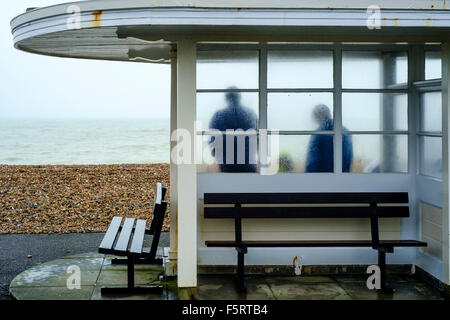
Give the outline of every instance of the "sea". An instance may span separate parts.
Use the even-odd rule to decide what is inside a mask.
[[[131,164],[170,163],[170,123],[168,119],[76,119],[0,119],[0,164],[13,165],[48,165],[99,164]]]

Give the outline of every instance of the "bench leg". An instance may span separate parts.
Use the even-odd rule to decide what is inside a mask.
[[[129,285],[127,285],[130,290],[134,288],[135,284],[134,273],[134,257],[131,256],[127,258],[127,284]]]
[[[244,256],[246,252],[246,249],[242,248],[237,248],[238,253],[237,256],[237,276],[236,280],[238,292],[241,293],[246,293],[247,291],[245,284],[244,273],[244,267],[245,263],[244,260]]]
[[[133,257],[129,256],[126,260],[127,260],[127,287],[101,287],[101,294],[136,294],[157,293],[163,293],[163,286],[135,286],[134,269],[135,262]]]
[[[386,252],[390,252],[394,251],[392,249],[384,248],[378,248],[378,265],[380,269],[380,281],[381,287],[379,291],[383,293],[387,293],[391,294],[395,291],[386,281]]]

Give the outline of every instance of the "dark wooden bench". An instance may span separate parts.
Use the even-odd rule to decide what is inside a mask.
[[[413,240],[380,240],[378,218],[400,218],[409,217],[408,193],[403,192],[382,193],[204,193],[204,219],[235,219],[235,241],[205,241],[206,247],[234,247],[237,251],[237,280],[238,290],[242,292],[246,291],[244,279],[244,256],[248,248],[265,247],[370,247],[378,251],[378,265],[380,269],[381,290],[388,292],[394,291],[386,283],[385,277],[386,253],[392,253],[395,247],[423,247],[428,245],[424,242]],[[253,219],[256,218],[260,219],[305,218],[361,218],[370,219],[371,225],[371,240],[312,240],[290,241],[249,241],[243,240],[242,229],[242,219]],[[235,206],[222,207],[209,205],[231,205]]]
[[[106,233],[100,245],[98,252],[104,254],[109,254],[126,257],[125,259],[112,259],[112,264],[127,264],[127,270],[128,282],[126,287],[101,287],[101,294],[116,293],[137,293],[162,292],[162,286],[135,286],[134,281],[134,264],[162,264],[163,260],[156,257],[160,236],[167,206],[167,202],[163,201],[166,193],[167,189],[162,187],[161,183],[157,183],[153,214],[151,225],[149,229],[146,228],[147,221],[138,219],[136,223],[134,218],[113,217]],[[144,248],[144,238],[146,234],[154,236],[150,248]],[[122,220],[124,221],[122,226]]]

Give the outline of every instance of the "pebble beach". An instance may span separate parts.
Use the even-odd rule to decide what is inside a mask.
[[[46,165],[32,166],[10,165],[0,165],[0,234],[21,234],[84,233],[105,232],[113,216],[120,216],[151,220],[156,185],[158,181],[169,189],[169,164],[127,164],[123,165]],[[169,204],[164,225],[163,231],[169,231],[170,211],[169,191],[166,196],[166,200]]]

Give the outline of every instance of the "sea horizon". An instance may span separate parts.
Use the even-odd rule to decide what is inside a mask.
[[[140,164],[169,163],[170,157],[170,119],[140,118],[85,118],[17,117],[1,117],[0,122],[1,135],[0,144],[0,165],[90,165],[113,164]]]

